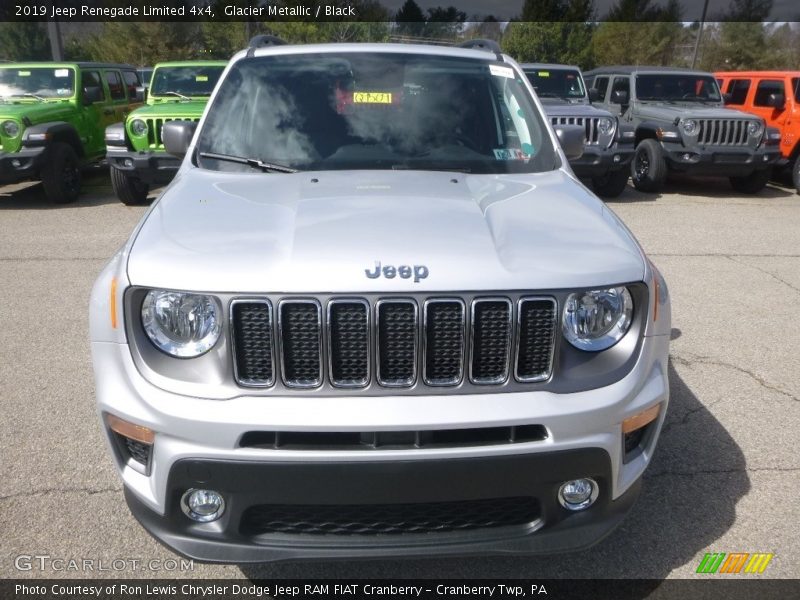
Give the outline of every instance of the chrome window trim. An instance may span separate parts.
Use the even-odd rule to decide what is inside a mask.
[[[283,383],[287,388],[300,389],[310,389],[319,387],[323,381],[324,360],[322,322],[322,310],[320,302],[316,299],[312,298],[303,298],[291,299],[285,298],[278,301],[277,317],[278,345],[280,349],[281,379]],[[309,304],[315,306],[317,311],[317,328],[318,332],[317,336],[319,347],[319,371],[317,377],[313,382],[303,383],[292,382],[287,379],[285,361],[286,353],[283,344],[283,318],[282,320],[283,308],[287,305],[295,305],[297,304]]]
[[[376,381],[380,386],[390,388],[402,388],[414,386],[417,380],[419,353],[419,339],[420,335],[419,310],[417,302],[414,298],[397,297],[382,298],[375,302],[375,361]],[[411,378],[403,380],[391,381],[383,380],[380,370],[381,361],[380,350],[381,343],[380,336],[380,307],[386,304],[409,304],[413,306],[414,312],[415,335],[414,338],[414,351],[413,372]]]
[[[371,364],[372,352],[371,348],[373,336],[372,328],[371,309],[370,303],[365,299],[361,298],[337,297],[327,301],[326,314],[327,362],[328,370],[328,379],[331,385],[337,388],[346,389],[359,389],[368,386],[371,380],[372,374]],[[356,382],[337,382],[333,376],[333,369],[332,356],[333,352],[332,337],[332,308],[337,304],[360,304],[365,307],[367,343],[367,366],[366,377],[362,383]]]
[[[514,376],[515,380],[521,383],[543,382],[548,380],[552,377],[557,333],[560,331],[558,327],[559,315],[559,309],[557,300],[553,297],[549,296],[521,296],[517,302],[517,314],[516,331],[514,337],[516,341],[515,345],[514,368]],[[553,306],[553,341],[550,345],[550,349],[548,365],[546,373],[542,376],[528,377],[520,377],[519,372],[520,339],[522,328],[522,307],[523,303],[528,301],[550,301]]]
[[[469,348],[469,379],[472,384],[479,385],[493,385],[504,384],[509,378],[513,338],[513,313],[514,305],[510,298],[497,296],[491,296],[487,297],[481,297],[473,299],[470,309]],[[501,377],[489,378],[476,378],[473,373],[475,332],[475,311],[478,304],[487,302],[500,302],[508,305],[508,322],[507,347],[504,373]]]
[[[272,304],[268,299],[261,297],[255,298],[241,298],[237,297],[230,302],[228,314],[228,328],[230,333],[231,343],[231,347],[232,365],[235,382],[242,387],[255,388],[268,388],[274,386],[276,382],[276,371],[275,356],[276,350],[274,313]],[[239,377],[236,353],[237,344],[234,323],[234,307],[238,304],[262,304],[267,306],[269,316],[271,333],[270,348],[270,357],[272,376],[271,380],[264,383],[249,383],[243,380]]]
[[[464,361],[466,356],[467,334],[466,311],[466,305],[462,298],[455,297],[433,297],[425,300],[423,304],[422,347],[422,363],[423,375],[422,379],[425,384],[431,386],[457,386],[463,381],[465,368],[464,367]],[[427,333],[428,319],[428,306],[439,303],[456,303],[461,306],[462,342],[459,374],[457,378],[449,380],[437,380],[429,379],[427,375],[427,355],[428,337]]]

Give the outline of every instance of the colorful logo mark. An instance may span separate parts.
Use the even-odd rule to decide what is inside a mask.
[[[735,574],[746,573],[750,574],[763,573],[774,556],[772,553],[706,553],[699,565],[696,572],[704,574],[713,574],[722,573]]]

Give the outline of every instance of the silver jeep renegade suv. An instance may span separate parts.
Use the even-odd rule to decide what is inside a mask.
[[[491,48],[451,48],[405,45],[281,45],[261,38],[230,61],[199,123],[175,122],[163,127],[166,149],[184,159],[177,175],[97,279],[91,298],[91,340],[99,414],[132,511],[146,529],[177,552],[201,560],[241,563],[318,557],[551,552],[585,547],[598,541],[620,522],[637,495],[667,410],[670,307],[665,283],[621,221],[574,177],[566,158],[581,151],[583,128],[553,129],[519,64]]]

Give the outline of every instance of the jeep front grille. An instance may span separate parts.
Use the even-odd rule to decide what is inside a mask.
[[[744,119],[701,119],[697,120],[699,128],[698,137],[698,143],[706,145],[735,146],[746,146],[748,142],[748,125],[751,121]]]
[[[199,122],[199,117],[195,117],[193,118],[148,118],[145,120],[147,125],[147,130],[148,144],[150,148],[163,148],[162,131],[164,123],[177,120],[182,120],[192,122]]]
[[[558,318],[555,298],[523,296],[512,299],[507,297],[478,297],[468,300],[457,297],[408,298],[404,297],[363,298],[335,297],[322,300],[303,298],[240,298],[231,303],[230,328],[233,350],[233,370],[236,381],[244,387],[271,387],[279,381],[288,388],[318,388],[326,382],[336,388],[366,388],[373,384],[384,387],[410,388],[416,386],[501,385],[512,378],[521,383],[546,381],[551,376]]]
[[[598,123],[599,117],[571,117],[561,116],[559,117],[551,117],[551,121],[554,126],[561,125],[572,125],[583,126],[585,129],[586,145],[599,145],[599,133],[597,125]]]

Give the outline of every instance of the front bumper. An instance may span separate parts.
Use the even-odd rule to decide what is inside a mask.
[[[707,175],[746,176],[757,170],[770,168],[777,163],[780,158],[780,151],[778,146],[768,146],[762,145],[754,150],[748,147],[714,146],[692,147],[685,147],[681,144],[662,143],[665,153],[665,158],[672,170],[694,174]]]
[[[555,552],[581,549],[604,538],[620,523],[640,492],[639,479],[620,497],[612,501],[610,459],[603,449],[586,449],[495,457],[374,462],[281,462],[255,463],[244,461],[182,460],[174,464],[169,477],[167,514],[161,515],[150,509],[127,487],[125,495],[132,513],[152,535],[181,554],[202,561],[243,563],[314,558],[400,556],[405,555],[447,555]],[[218,521],[201,525],[188,519],[179,508],[180,496],[188,489],[209,487],[223,494],[227,510]],[[326,515],[313,519],[317,512],[334,510],[355,515],[376,506],[397,529],[391,533],[371,534],[355,529],[348,533],[331,534],[334,524]],[[582,512],[569,512],[556,501],[558,489],[564,480],[590,476],[599,484],[600,493],[594,505]],[[423,511],[451,526],[449,531],[425,532],[410,527],[408,512]],[[496,525],[469,530],[470,504],[492,514]],[[509,499],[530,501],[530,514],[502,523]],[[293,507],[301,507],[306,517],[285,522]],[[371,514],[366,519],[380,522],[380,515]],[[458,516],[448,518],[448,510],[456,511]],[[268,520],[257,518],[264,511]]]
[[[17,152],[10,153],[4,152],[0,152],[0,182],[5,183],[13,183],[30,179],[38,179],[40,171],[45,159],[45,146],[28,148],[24,147]]]
[[[585,145],[583,156],[569,162],[577,177],[586,177],[601,176],[614,171],[629,167],[634,154],[634,148],[632,144],[626,145],[615,144],[608,148],[604,149],[597,146]]]
[[[181,160],[163,151],[133,151],[123,147],[107,146],[107,160],[110,166],[137,178],[147,184],[165,184],[170,182],[180,167]]]

